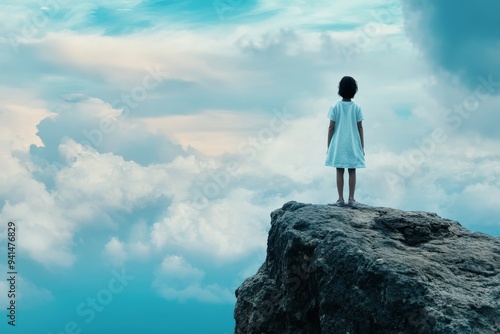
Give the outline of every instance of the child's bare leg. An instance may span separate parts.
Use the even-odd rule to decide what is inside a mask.
[[[340,200],[344,201],[343,195],[344,179],[344,173],[345,169],[343,168],[337,168],[336,171],[337,171],[336,176],[337,188],[339,197],[339,201]]]
[[[356,169],[348,169],[349,179],[349,196],[348,201],[354,201],[355,188],[356,184]]]

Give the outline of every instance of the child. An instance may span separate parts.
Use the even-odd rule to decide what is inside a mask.
[[[351,100],[356,94],[358,89],[356,81],[352,77],[346,76],[341,79],[338,88],[338,95],[342,97],[342,101],[337,102],[334,106],[331,106],[328,115],[330,122],[328,134],[328,144],[327,155],[325,165],[327,166],[336,167],[336,179],[339,198],[336,203],[339,206],[345,206],[344,196],[343,198],[344,174],[345,168],[348,168],[349,178],[349,189],[348,206],[354,206],[358,204],[354,198],[356,179],[356,168],[365,168],[364,147],[364,140],[362,124],[363,116],[361,108]]]

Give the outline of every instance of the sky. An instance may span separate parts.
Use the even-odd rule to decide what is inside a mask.
[[[329,107],[338,101],[337,84],[344,75],[354,76],[360,89],[354,100],[363,110],[367,169],[358,169],[357,200],[364,204],[430,212],[458,221],[468,229],[500,237],[500,135],[498,131],[500,96],[500,26],[494,16],[500,11],[498,0],[307,1],[197,0],[187,1],[131,0],[71,2],[67,0],[4,0],[0,6],[0,255],[0,301],[4,315],[0,328],[3,333],[96,333],[233,333],[234,290],[264,262],[271,212],[290,200],[321,204],[336,202],[335,170],[324,166]],[[9,247],[15,275],[15,297],[10,297]],[[12,300],[16,307],[15,328],[7,323]]]

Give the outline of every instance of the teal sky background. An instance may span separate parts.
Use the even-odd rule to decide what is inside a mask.
[[[323,204],[336,202],[334,170],[324,166],[329,106],[337,101],[337,84],[344,74],[354,76],[360,88],[355,100],[363,109],[367,168],[358,171],[357,200],[365,204],[431,212],[456,220],[471,230],[500,236],[500,136],[498,131],[500,96],[500,30],[495,16],[500,10],[497,0],[339,1],[274,0],[154,1],[132,0],[75,2],[64,0],[24,1],[5,0],[0,5],[0,254],[0,303],[3,314],[0,332],[22,334],[103,333],[233,333],[234,290],[264,262],[271,212],[291,200]],[[17,328],[7,326],[7,222],[17,223]]]

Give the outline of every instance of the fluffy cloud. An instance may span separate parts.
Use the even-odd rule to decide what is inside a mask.
[[[211,303],[229,303],[234,302],[234,297],[232,292],[227,289],[222,288],[216,284],[203,285],[201,282],[204,276],[204,272],[194,267],[181,256],[173,255],[165,257],[156,271],[156,277],[152,285],[158,292],[162,296],[167,299],[184,301],[189,300],[194,300]]]
[[[63,209],[59,207],[53,197],[48,193],[43,185],[35,180],[26,168],[13,156],[4,154],[2,172],[0,176],[1,198],[3,202],[1,214],[2,221],[14,221],[22,232],[18,246],[20,250],[26,252],[32,258],[39,262],[46,264],[68,266],[73,263],[74,258],[70,250],[72,243],[72,234],[74,230],[74,224],[65,217]],[[7,226],[3,225],[1,229],[5,230]]]
[[[245,256],[250,253],[261,250],[265,247],[267,221],[261,219],[269,215],[270,210],[275,208],[281,200],[269,199],[268,205],[253,204],[255,193],[247,189],[235,188],[222,198],[208,201],[204,198],[190,202],[182,202],[173,204],[166,213],[165,218],[153,225],[151,236],[152,243],[158,249],[181,250],[188,254],[198,254],[202,257],[207,257],[213,261],[233,261]]]
[[[105,257],[107,257],[109,262],[114,266],[119,267],[123,265],[127,258],[127,253],[124,244],[120,240],[113,236],[108,243],[104,246],[104,250],[103,252]]]
[[[40,164],[58,161],[61,165],[69,162],[61,158],[59,151],[61,143],[69,138],[84,146],[89,147],[100,153],[113,153],[143,165],[172,161],[175,157],[185,154],[179,144],[173,143],[164,135],[150,133],[145,127],[130,120],[123,110],[118,110],[98,99],[82,97],[78,97],[75,101],[60,105],[57,114],[46,118],[38,124],[38,135],[43,142],[43,146],[32,145],[31,154],[40,160]]]
[[[41,141],[36,135],[36,127],[39,122],[51,114],[47,109],[44,101],[36,98],[31,91],[17,89],[13,89],[4,85],[0,91],[0,99],[2,103],[0,106],[0,118],[2,121],[0,124],[0,142],[1,148],[4,152],[13,151],[23,151],[31,144],[35,143],[40,145]]]

